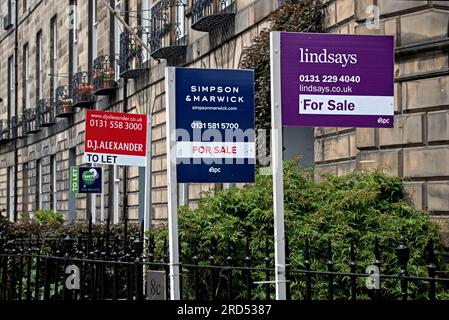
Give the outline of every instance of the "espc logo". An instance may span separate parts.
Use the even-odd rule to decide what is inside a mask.
[[[384,125],[386,125],[390,123],[390,120],[389,119],[385,119],[381,117],[378,119],[378,123]]]
[[[215,173],[213,174],[221,173],[221,168],[210,167],[209,169],[209,173]]]

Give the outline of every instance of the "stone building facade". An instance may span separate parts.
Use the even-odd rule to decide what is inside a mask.
[[[144,172],[135,167],[123,168],[104,167],[105,188],[103,200],[69,193],[69,166],[82,165],[85,107],[72,108],[73,114],[64,114],[62,101],[69,101],[76,85],[83,84],[84,74],[95,75],[98,66],[105,67],[117,82],[117,88],[96,96],[91,107],[100,110],[141,113],[153,112],[152,150],[153,156],[152,178],[153,222],[166,219],[167,205],[166,185],[165,104],[164,69],[168,65],[204,68],[238,68],[242,57],[242,51],[252,43],[252,39],[268,24],[267,17],[285,1],[277,0],[226,0],[213,2],[223,4],[217,12],[223,13],[221,23],[211,20],[207,26],[198,23],[198,4],[206,2],[197,0],[106,0],[151,46],[152,52],[133,55],[139,47],[101,0],[32,1],[2,0],[0,10],[2,21],[0,36],[0,117],[2,121],[0,144],[0,207],[4,214],[13,218],[40,209],[53,209],[64,214],[67,219],[85,220],[86,208],[96,207],[98,220],[118,207],[121,216],[126,208],[130,219],[142,218],[143,184]],[[396,36],[395,98],[396,126],[391,129],[315,128],[313,140],[316,169],[341,175],[356,169],[381,169],[407,179],[406,186],[416,207],[429,210],[443,223],[445,214],[449,214],[449,76],[448,55],[449,1],[345,0],[323,0],[326,32],[360,34],[390,34]],[[214,185],[190,185],[188,191],[190,200],[198,199],[200,191],[209,190]],[[46,117],[53,105],[56,118],[52,121]],[[74,18],[72,5],[77,5],[78,15]],[[36,121],[33,125],[32,112],[25,109],[35,110]],[[113,193],[121,196],[113,203]]]
[[[75,81],[78,73],[94,75],[96,59],[114,57],[112,67],[118,87],[107,95],[95,96],[95,103],[87,106],[95,109],[123,112],[148,113],[153,110],[152,150],[153,158],[152,178],[153,222],[165,219],[167,210],[166,171],[164,71],[167,65],[173,65],[202,68],[238,68],[242,51],[267,23],[267,16],[280,6],[277,0],[261,0],[213,1],[215,13],[225,13],[225,25],[211,26],[212,32],[198,31],[191,28],[193,19],[199,20],[194,8],[194,2],[201,9],[208,1],[178,0],[108,0],[109,4],[152,47],[151,55],[142,50],[138,55],[132,55],[138,48],[136,41],[110,12],[102,0],[92,1],[83,0],[51,1],[36,0],[22,1],[1,1],[1,15],[13,20],[11,25],[2,25],[0,36],[0,84],[0,112],[4,130],[0,148],[0,210],[12,219],[19,218],[22,213],[32,213],[39,209],[52,209],[64,214],[67,220],[82,220],[86,218],[86,208],[91,210],[93,201],[98,220],[113,212],[114,206],[119,207],[117,220],[123,216],[125,207],[130,220],[142,218],[144,187],[144,171],[136,167],[118,168],[104,166],[105,181],[103,203],[98,195],[95,200],[89,196],[69,193],[69,166],[83,164],[85,107],[75,107],[69,116],[64,113],[62,102],[73,99],[74,85],[85,83]],[[39,117],[38,105],[45,99],[55,113],[53,121],[47,122],[47,113]],[[197,199],[202,191],[208,190],[214,185],[191,185],[188,191],[190,200]],[[25,117],[26,109],[34,109],[37,121]],[[165,48],[174,48],[176,54],[171,56]],[[117,202],[112,201],[114,193],[120,195]],[[78,15],[73,14],[73,6],[77,6]],[[45,121],[44,126],[39,126],[39,121]],[[160,34],[155,40],[150,37]],[[17,121],[8,121],[15,116]]]
[[[358,34],[386,34],[395,36],[395,125],[394,129],[340,128],[315,128],[315,166],[326,172],[342,175],[352,170],[365,170],[381,169],[392,175],[403,177],[406,181],[406,188],[415,207],[430,211],[435,221],[447,228],[449,224],[446,217],[449,213],[449,69],[448,61],[449,37],[449,1],[444,1],[339,0],[325,2],[325,23],[327,32]]]

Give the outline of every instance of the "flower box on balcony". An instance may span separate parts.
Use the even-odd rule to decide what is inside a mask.
[[[93,85],[80,85],[74,89],[73,96],[73,102],[72,106],[73,108],[78,107],[88,107],[92,106],[95,102],[95,98],[93,94],[93,89],[94,89]]]
[[[115,80],[115,72],[113,68],[108,68],[104,71],[99,71],[94,75],[93,80],[94,87],[93,90],[93,94],[96,95],[109,95],[113,93],[114,93],[118,86]]]

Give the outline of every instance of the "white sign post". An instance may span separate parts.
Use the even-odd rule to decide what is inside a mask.
[[[167,138],[166,136],[168,169],[167,185],[168,195],[168,220],[169,242],[169,267],[170,289],[170,300],[180,300],[179,262],[178,224],[177,200],[178,196],[177,191],[176,151],[176,119],[175,72],[175,68],[166,68],[165,74],[166,100],[167,117],[166,122]]]
[[[280,34],[272,32],[270,36],[271,49],[271,109],[272,133],[271,131],[272,150],[273,190],[274,220],[275,274],[276,300],[286,300],[286,278],[285,271],[286,267],[285,258],[285,241],[284,218],[284,199],[283,176],[283,158],[282,131],[281,96],[280,50]]]
[[[151,182],[152,176],[152,135],[151,118],[152,117],[148,116],[147,131],[146,157],[145,178],[145,192],[144,215],[144,231],[148,231],[151,227],[152,213],[152,180]]]

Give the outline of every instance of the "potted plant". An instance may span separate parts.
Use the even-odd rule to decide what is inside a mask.
[[[61,112],[64,113],[68,113],[72,112],[72,106],[73,100],[69,98],[66,98],[61,101]]]
[[[110,88],[114,86],[115,72],[113,68],[108,68],[102,73],[101,77],[103,84],[103,88]]]
[[[92,100],[93,90],[93,86],[91,85],[80,85],[77,89],[79,97],[81,101],[88,101]]]

